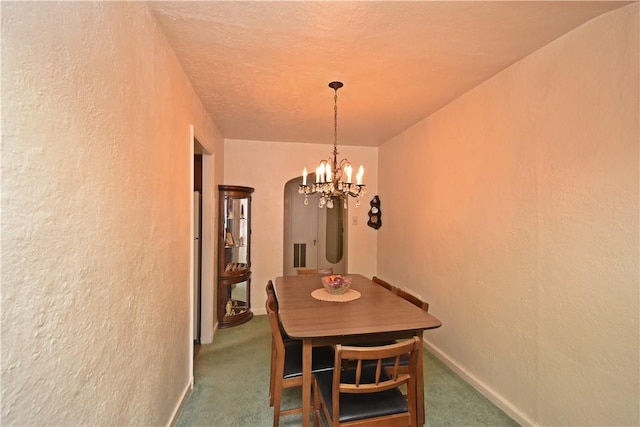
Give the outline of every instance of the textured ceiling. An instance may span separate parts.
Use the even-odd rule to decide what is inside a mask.
[[[630,2],[594,1],[501,1],[315,2],[227,1],[167,2],[149,2],[150,7],[198,94],[225,138],[271,141],[333,143],[333,90],[326,85],[335,79],[346,85],[338,91],[338,144],[344,145],[378,146],[507,67],[592,18]]]

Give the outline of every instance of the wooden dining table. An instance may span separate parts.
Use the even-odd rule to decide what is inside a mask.
[[[312,292],[322,287],[321,278],[311,276],[286,276],[276,278],[275,289],[278,302],[280,319],[285,331],[290,337],[302,340],[303,344],[302,406],[303,412],[302,422],[305,427],[310,425],[312,376],[312,347],[317,346],[341,344],[372,343],[418,336],[422,341],[423,331],[440,327],[442,323],[436,318],[367,278],[359,274],[348,274],[352,279],[351,289],[361,294],[357,299],[344,302],[326,301],[313,298]],[[419,362],[416,388],[418,402],[417,425],[421,425],[425,422],[423,364]],[[419,360],[422,361],[423,346],[419,348]]]

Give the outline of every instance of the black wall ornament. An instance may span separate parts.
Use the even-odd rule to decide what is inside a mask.
[[[371,208],[368,213],[369,219],[367,225],[377,230],[381,227],[382,222],[381,221],[381,213],[380,206],[381,202],[378,196],[376,194],[370,202]]]

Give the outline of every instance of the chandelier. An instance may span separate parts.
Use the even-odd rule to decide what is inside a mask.
[[[332,209],[334,205],[333,198],[339,198],[343,200],[345,210],[347,207],[347,200],[349,196],[356,198],[356,206],[359,206],[361,197],[366,193],[365,186],[362,181],[364,170],[361,165],[355,177],[355,184],[353,181],[353,169],[351,163],[346,159],[342,159],[338,164],[337,157],[338,153],[337,148],[337,90],[343,86],[343,82],[331,82],[328,86],[334,90],[334,146],[332,154],[328,160],[322,160],[316,169],[315,174],[315,184],[307,185],[307,177],[308,173],[305,167],[303,171],[303,183],[298,187],[299,194],[305,194],[304,204],[308,206],[308,194],[320,194],[319,205],[319,209],[325,206]]]

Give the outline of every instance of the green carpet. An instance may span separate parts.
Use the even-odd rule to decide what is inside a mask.
[[[176,426],[249,427],[272,426],[273,410],[268,404],[268,395],[270,356],[270,332],[267,316],[254,316],[250,322],[233,328],[217,330],[214,344],[202,346],[195,362],[194,373],[195,382],[193,390],[176,422]],[[427,351],[424,351],[424,360],[426,426],[435,427],[446,426],[518,426],[514,421]],[[297,389],[288,389],[283,392],[283,408],[299,406],[301,392]],[[280,426],[301,426],[301,415],[291,415],[280,418]]]

